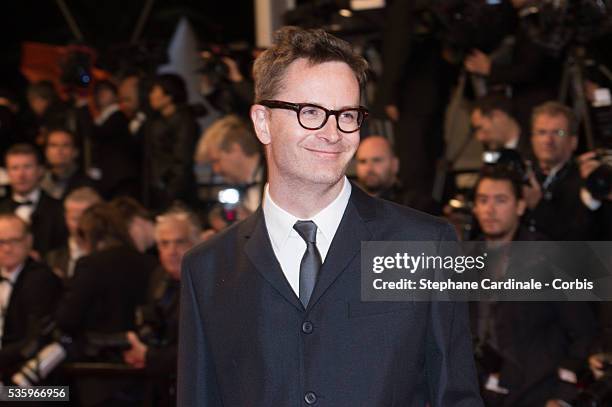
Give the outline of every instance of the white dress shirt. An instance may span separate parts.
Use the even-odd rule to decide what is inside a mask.
[[[295,293],[299,296],[299,273],[301,260],[306,250],[306,243],[293,228],[294,224],[299,220],[312,220],[317,226],[316,244],[323,262],[324,262],[349,200],[351,193],[351,184],[345,176],[343,188],[333,202],[310,219],[301,219],[296,217],[277,205],[270,196],[268,185],[265,186],[263,205],[263,213],[266,226],[275,255],[287,280]]]
[[[82,249],[77,242],[75,238],[69,237],[68,241],[69,257],[68,264],[66,272],[66,277],[73,278],[75,265],[78,260],[86,254]]]
[[[13,287],[23,268],[23,263],[16,268],[14,272],[10,273],[3,268],[0,272],[3,278],[0,282],[0,340],[3,336],[3,331],[5,315],[8,307],[13,288]],[[0,341],[0,349],[2,345],[1,339]]]
[[[27,223],[31,223],[31,217],[37,206],[40,199],[40,195],[41,193],[38,187],[26,196],[20,196],[13,193],[12,199],[18,203],[30,201],[33,203],[30,205],[19,205],[15,210],[15,214]]]

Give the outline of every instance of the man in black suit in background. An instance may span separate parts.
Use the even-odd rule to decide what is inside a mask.
[[[477,340],[479,370],[485,403],[490,407],[522,406],[527,407],[559,407],[574,399],[577,392],[576,381],[580,367],[584,366],[588,349],[594,334],[595,323],[591,310],[585,302],[524,302],[508,301],[502,302],[482,301],[470,303],[473,331]],[[475,187],[474,212],[483,233],[482,238],[489,246],[489,260],[500,257],[501,245],[514,241],[529,241],[546,240],[545,236],[533,232],[519,223],[526,208],[520,177],[506,170],[494,167],[486,167]],[[546,265],[526,266],[530,261],[515,255],[504,269],[494,276],[500,279],[533,277],[533,270],[546,270]]]
[[[137,368],[143,368],[150,379],[148,396],[157,401],[156,406],[176,406],[176,376],[178,349],[178,335],[181,263],[185,253],[200,241],[201,228],[197,216],[193,213],[179,207],[173,208],[156,218],[155,237],[159,255],[160,265],[150,277],[147,304],[147,309],[153,311],[158,319],[153,323],[147,321],[154,329],[154,334],[145,340],[132,331],[126,335],[132,347],[123,354],[125,363]]]
[[[127,195],[135,198],[139,196],[138,163],[137,159],[140,148],[136,140],[129,131],[129,121],[125,114],[120,110],[117,87],[109,81],[102,81],[97,83],[94,90],[96,106],[100,114],[95,118],[90,152],[92,167],[87,169],[88,174],[98,182],[98,188],[105,199],[111,199],[116,196]]]
[[[45,145],[44,149],[45,157],[48,168],[41,182],[41,187],[52,197],[62,201],[74,190],[83,187],[97,188],[95,181],[86,174],[78,164],[79,151],[77,139],[74,133],[64,128],[57,128],[49,130],[45,138]]]
[[[64,223],[63,210],[61,202],[51,197],[41,189],[40,184],[44,170],[39,152],[32,146],[28,144],[16,144],[7,151],[5,158],[6,168],[10,184],[10,194],[0,202],[0,213],[14,213],[29,224],[34,239],[33,248],[39,255],[43,256],[50,250],[61,246],[67,240],[67,231]]]
[[[381,240],[453,241],[454,233],[447,223],[405,207],[370,197],[348,181],[344,172],[359,143],[359,129],[368,111],[360,105],[360,89],[365,81],[366,61],[352,52],[350,45],[322,31],[287,27],[276,33],[276,43],[255,61],[256,104],[250,110],[258,140],[264,144],[268,161],[269,179],[261,206],[253,215],[188,253],[183,261],[179,350],[178,405],[185,407],[292,406],[375,407],[396,406],[482,407],[477,386],[466,305],[452,302],[361,302],[360,241]]]
[[[32,236],[26,223],[15,214],[1,214],[0,219],[0,381],[7,383],[14,371],[26,360],[23,353],[23,349],[30,336],[37,334],[34,327],[39,318],[52,314],[56,303],[61,294],[62,286],[60,281],[45,264],[36,262],[28,257],[32,246]]]

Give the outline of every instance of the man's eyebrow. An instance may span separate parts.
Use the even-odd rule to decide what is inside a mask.
[[[349,105],[342,106],[336,109],[332,109],[325,106],[319,102],[307,101],[305,102],[300,102],[303,104],[309,104],[318,106],[323,107],[329,110],[337,110],[352,109],[356,109],[360,107],[360,105],[359,104]],[[294,103],[301,103],[299,102],[291,102]]]

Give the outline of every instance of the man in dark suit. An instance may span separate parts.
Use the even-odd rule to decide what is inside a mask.
[[[115,85],[107,80],[96,83],[95,92],[95,98],[96,106],[99,110],[99,115],[94,119],[93,137],[91,145],[91,156],[92,168],[88,168],[88,174],[98,181],[100,192],[106,200],[117,196],[128,195],[137,198],[139,194],[138,167],[139,145],[129,130],[129,121],[125,114],[120,110],[117,89]]]
[[[573,400],[577,393],[576,384],[580,366],[584,366],[588,349],[594,334],[595,324],[591,309],[583,302],[495,302],[483,301],[471,303],[472,330],[476,338],[479,371],[486,405],[492,407],[514,406],[537,407],[559,407]],[[475,186],[474,212],[483,233],[482,239],[499,247],[513,241],[525,241],[546,240],[544,236],[535,233],[520,225],[520,219],[525,211],[526,205],[522,195],[522,185],[518,176],[506,170],[488,166]],[[493,275],[499,279],[506,279],[511,275],[519,279],[533,277],[535,272],[545,270],[548,265],[524,266],[530,262],[520,256],[512,256],[503,268],[491,267],[500,270]],[[489,248],[489,259],[504,250]]]
[[[61,294],[62,286],[60,280],[52,273],[48,267],[31,259],[28,256],[32,246],[32,236],[26,223],[17,216],[12,214],[2,214],[0,218],[0,349],[0,381],[8,382],[12,373],[26,360],[23,349],[30,338],[39,333],[35,331],[35,326],[39,319],[52,313],[56,303]]]
[[[167,209],[174,201],[178,200],[188,204],[193,204],[195,185],[195,179],[193,171],[193,154],[199,130],[193,109],[187,105],[188,97],[185,81],[179,76],[174,74],[162,74],[155,78],[149,94],[149,105],[158,114],[145,123],[144,134],[144,144],[143,169],[144,173],[143,196],[144,202],[147,207],[158,211]]]
[[[583,240],[596,239],[597,224],[596,220],[599,215],[599,208],[590,194],[584,187],[579,168],[572,155],[578,146],[577,121],[571,109],[564,105],[551,100],[536,107],[532,115],[532,131],[531,140],[535,159],[534,174],[531,178],[529,187],[525,188],[525,200],[530,211],[527,215],[530,227],[554,240]]]
[[[68,194],[77,188],[84,187],[96,188],[96,182],[81,170],[78,163],[79,152],[77,139],[73,133],[66,129],[60,128],[50,129],[45,138],[45,157],[48,168],[41,182],[41,187],[53,198],[63,201]]]
[[[367,113],[359,104],[367,63],[353,52],[349,44],[320,30],[307,30],[287,26],[276,34],[276,43],[255,61],[256,104],[250,110],[258,140],[266,147],[269,178],[262,205],[250,218],[224,231],[185,256],[182,273],[178,384],[178,406],[300,406],[309,405],[343,407],[414,406],[481,406],[474,368],[466,305],[450,302],[361,302],[360,242],[372,240],[408,240],[435,241],[455,239],[450,225],[417,211],[368,196],[345,178],[344,172],[359,143],[359,129]]]
[[[34,147],[28,144],[16,144],[7,151],[5,159],[6,168],[10,184],[10,194],[0,202],[0,213],[14,213],[28,223],[34,239],[33,248],[39,255],[43,256],[50,250],[60,246],[66,241],[67,233],[64,222],[62,203],[48,195],[40,188],[40,183],[44,170],[39,153]]]
[[[153,329],[153,334],[141,339],[135,332],[128,332],[127,337],[132,347],[124,353],[124,361],[134,367],[143,369],[150,378],[148,397],[156,401],[155,406],[167,406],[176,405],[176,375],[177,363],[181,261],[185,253],[200,241],[201,229],[196,215],[183,209],[175,208],[156,218],[155,235],[159,255],[160,265],[150,278],[147,305],[144,311],[156,316],[154,320],[145,320],[145,327]]]
[[[53,250],[49,251],[45,257],[46,263],[52,268],[53,272],[61,278],[65,284],[73,277],[76,263],[79,258],[85,255],[81,239],[79,236],[79,221],[85,211],[90,207],[102,201],[102,199],[93,189],[86,187],[82,187],[73,191],[65,198],[64,205],[66,225],[69,235],[65,244]]]

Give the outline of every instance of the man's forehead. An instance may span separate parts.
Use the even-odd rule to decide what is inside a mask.
[[[30,154],[11,154],[6,157],[6,161],[7,165],[32,164],[37,164],[37,158]]]
[[[5,237],[10,236],[14,236],[18,237],[22,235],[25,229],[23,223],[17,219],[9,218],[0,219],[0,236]]]
[[[512,183],[510,180],[502,179],[493,179],[485,178],[479,183],[477,191],[476,190],[477,195],[485,194],[490,195],[505,195],[511,193],[512,187]]]
[[[357,78],[349,65],[344,62],[336,61],[332,61],[320,63],[313,63],[307,59],[301,58],[291,63],[288,67],[284,74],[279,91],[278,97],[280,98],[292,95],[306,97],[310,100],[301,100],[302,103],[317,103],[321,104],[324,100],[335,97],[343,99],[343,103],[347,106],[359,104],[360,93],[359,84]],[[338,108],[341,106],[334,106]]]
[[[364,138],[361,143],[358,150],[358,154],[361,154],[369,156],[384,156],[392,154],[392,149],[390,144],[387,140],[382,137],[378,136],[369,136],[371,137]]]
[[[540,114],[534,118],[534,126],[554,125],[559,126],[561,122],[563,127],[568,127],[569,123],[568,119],[562,114],[553,115],[545,114]]]
[[[186,222],[180,222],[170,222],[158,225],[157,233],[161,240],[165,240],[180,239],[184,236],[188,236],[189,232],[189,228]]]
[[[54,132],[48,135],[48,143],[51,144],[51,143],[56,144],[71,144],[71,138],[67,133],[61,132]]]

